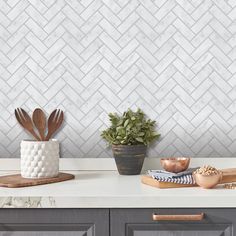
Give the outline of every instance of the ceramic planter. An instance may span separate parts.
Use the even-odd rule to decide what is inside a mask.
[[[143,164],[146,155],[147,147],[144,145],[113,145],[112,147],[113,153],[117,167],[119,174],[124,175],[136,175],[140,174]]]
[[[27,178],[45,178],[54,177],[58,176],[59,170],[59,143],[57,140],[41,141],[33,141],[25,140],[21,142],[21,173],[22,177]]]

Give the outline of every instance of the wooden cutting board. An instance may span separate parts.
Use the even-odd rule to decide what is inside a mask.
[[[35,186],[38,185],[47,184],[65,181],[68,180],[74,179],[75,177],[74,175],[60,172],[58,176],[59,177],[48,178],[32,179],[28,178],[24,178],[19,174],[12,175],[0,176],[0,187],[16,188],[23,187]]]
[[[194,187],[199,185],[193,184],[180,184],[172,183],[157,181],[157,180],[152,178],[151,176],[144,175],[142,176],[141,177],[141,182],[144,184],[159,188],[175,188],[190,187]],[[227,169],[222,169],[223,175],[222,179],[220,183],[222,184],[225,183],[229,183],[236,182],[236,168],[231,168]]]

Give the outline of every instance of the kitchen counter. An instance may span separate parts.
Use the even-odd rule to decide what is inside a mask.
[[[140,176],[121,176],[115,171],[69,171],[76,175],[76,179],[59,183],[31,187],[21,188],[6,188],[0,187],[0,208],[8,207],[31,208],[197,208],[195,207],[219,208],[236,207],[236,190],[231,190],[223,189],[220,185],[217,189],[205,190],[197,187],[191,188],[167,189],[159,189],[145,185],[140,182]],[[2,172],[0,174],[7,174]]]

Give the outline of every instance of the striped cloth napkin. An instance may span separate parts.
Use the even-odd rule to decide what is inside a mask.
[[[187,170],[179,173],[175,173],[169,172],[162,170],[148,170],[148,175],[157,180],[163,182],[168,182],[182,184],[195,184],[195,181],[192,175],[192,174],[197,168],[191,168]]]

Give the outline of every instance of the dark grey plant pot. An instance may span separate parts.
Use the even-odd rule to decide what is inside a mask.
[[[146,156],[147,148],[147,146],[143,145],[112,145],[113,154],[114,156],[118,171],[120,175],[137,175],[141,172],[144,160]]]

